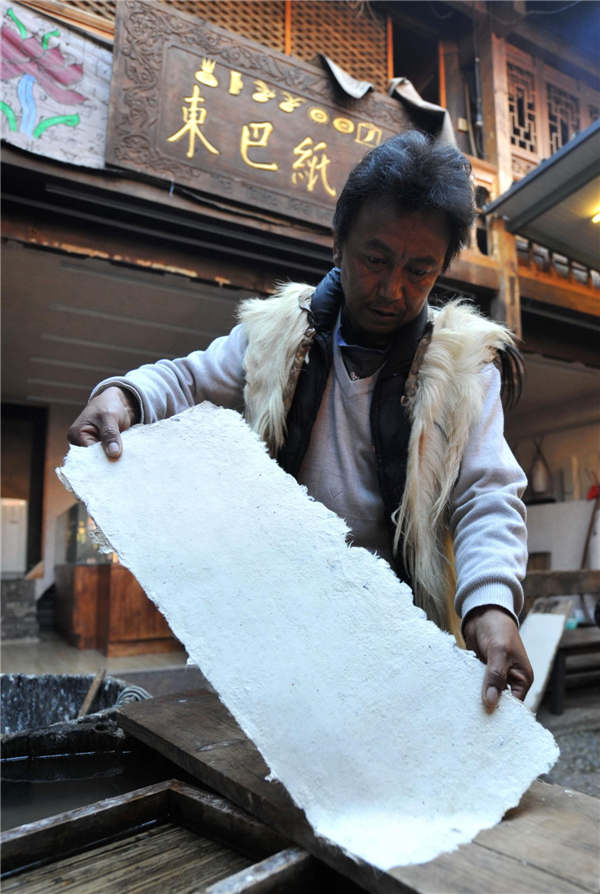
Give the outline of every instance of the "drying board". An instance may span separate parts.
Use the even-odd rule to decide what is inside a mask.
[[[425,864],[392,868],[386,873],[356,859],[315,836],[309,824],[279,783],[265,780],[268,769],[257,750],[213,692],[201,691],[157,698],[126,705],[119,709],[119,722],[126,732],[152,747],[203,783],[252,814],[373,894],[482,894],[530,894],[535,891],[557,894],[577,894],[600,891],[598,840],[600,821],[600,799],[539,782],[532,784],[517,808],[510,810],[498,826],[480,833],[473,842]]]
[[[571,610],[571,601],[548,597],[537,599],[522,624],[520,633],[534,672],[534,681],[525,699],[525,705],[536,714],[546,689],[555,657]]]

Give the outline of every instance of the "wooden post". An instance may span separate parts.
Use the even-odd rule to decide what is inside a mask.
[[[291,4],[292,0],[285,0],[284,11],[284,51],[286,55],[291,55],[292,51],[292,11]]]
[[[393,25],[391,16],[388,15],[386,19],[386,60],[388,87],[390,82],[394,77],[394,53],[393,30]]]
[[[485,159],[497,167],[500,194],[504,192],[512,185],[511,150],[508,110],[508,92],[505,41],[493,34],[488,20],[478,17],[474,24],[481,63],[481,77],[484,129]],[[491,226],[494,252],[499,262],[500,284],[496,295],[491,304],[491,311],[493,318],[506,323],[518,338],[522,336],[517,254],[515,238],[507,232],[503,220],[495,220]]]
[[[445,42],[440,40],[438,43],[438,97],[439,105],[447,109],[446,79],[445,56]]]
[[[499,219],[493,221],[491,229],[494,248],[494,253],[499,261],[499,269],[500,281],[498,290],[491,304],[491,314],[493,319],[506,323],[519,340],[522,335],[517,251],[515,237],[507,232],[503,220]]]
[[[459,45],[457,41],[444,39],[438,42],[439,73],[439,104],[448,110],[455,127],[455,135],[459,149],[467,154],[472,154],[472,149],[466,133],[461,131],[459,125],[459,119],[468,117],[465,98],[465,80],[461,69]]]

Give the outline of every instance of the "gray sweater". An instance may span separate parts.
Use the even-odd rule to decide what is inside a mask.
[[[453,534],[457,576],[456,611],[464,619],[470,610],[483,605],[499,605],[516,616],[524,603],[521,585],[527,562],[525,508],[520,498],[527,480],[504,439],[499,373],[492,363],[482,370],[486,394],[479,422],[473,426],[462,459],[460,474],[453,491],[450,523]],[[370,436],[369,408],[377,374],[353,382],[346,370],[334,337],[334,362],[298,479],[312,496],[344,518],[352,531],[352,541],[390,559],[390,543],[383,505],[377,484],[374,450]],[[141,422],[151,423],[180,412],[205,400],[243,413],[244,361],[247,341],[243,326],[237,325],[228,336],[215,339],[205,351],[196,351],[184,358],[147,364],[120,377],[103,380],[92,392],[92,396],[114,384],[127,389],[138,398]]]

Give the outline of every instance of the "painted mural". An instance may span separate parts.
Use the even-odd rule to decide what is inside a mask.
[[[93,41],[72,32],[65,26],[8,0],[0,0],[0,115],[2,139],[20,148],[58,160],[86,167],[103,168],[112,57],[111,52]]]

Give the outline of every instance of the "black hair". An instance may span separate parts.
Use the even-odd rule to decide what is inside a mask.
[[[400,212],[431,210],[444,212],[447,220],[450,238],[443,269],[445,270],[467,241],[475,215],[474,197],[471,179],[471,165],[462,153],[453,146],[435,143],[431,138],[417,131],[409,131],[393,137],[369,152],[351,172],[339,197],[334,214],[333,225],[336,244],[343,245],[363,204],[374,199],[392,199]]]

